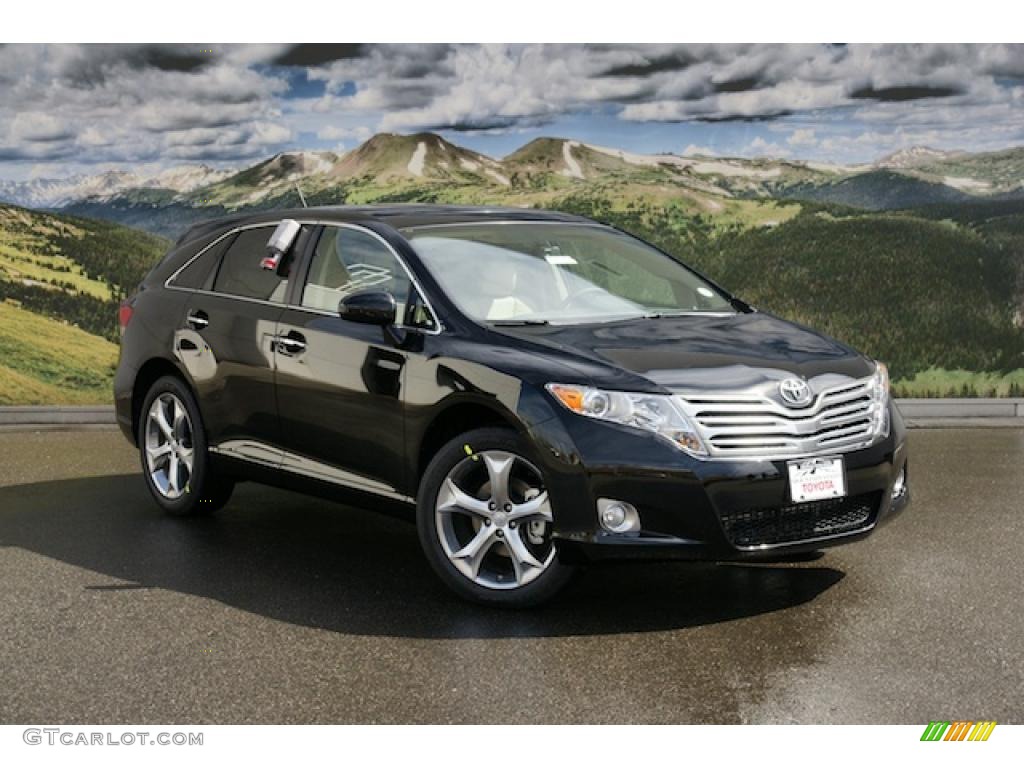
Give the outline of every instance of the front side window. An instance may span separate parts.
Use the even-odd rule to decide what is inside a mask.
[[[606,227],[536,222],[501,222],[409,229],[404,233],[446,293],[468,316],[481,321],[533,321],[557,324],[587,323],[698,312],[735,312],[727,298],[685,266],[636,239]]]
[[[409,299],[411,282],[403,267],[388,247],[374,236],[356,229],[327,226],[322,232],[317,245],[302,294],[302,307],[337,312],[341,300],[352,293],[367,289],[385,291],[393,295],[399,307],[404,307]]]
[[[267,243],[274,230],[274,225],[241,230],[224,255],[214,283],[214,291],[235,296],[284,303],[287,288],[287,265],[276,271],[263,269],[260,264],[267,253]]]

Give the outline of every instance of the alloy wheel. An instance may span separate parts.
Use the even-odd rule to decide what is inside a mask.
[[[187,491],[193,474],[194,458],[193,429],[186,407],[176,395],[165,391],[154,400],[148,412],[145,435],[145,453],[148,469],[153,485],[164,498],[177,500]]]
[[[436,531],[445,554],[458,571],[474,583],[492,589],[514,589],[532,582],[550,566],[556,554],[551,535],[552,511],[540,473],[532,463],[513,453],[497,450],[488,450],[467,456],[449,471],[439,490],[435,507]]]

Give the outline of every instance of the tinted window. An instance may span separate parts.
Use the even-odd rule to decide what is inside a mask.
[[[287,286],[287,276],[261,268],[261,262],[267,253],[267,243],[273,231],[273,226],[242,230],[226,251],[216,278],[214,286],[215,291],[237,296],[280,302],[284,302]],[[286,272],[286,265],[277,272]]]
[[[170,284],[177,287],[195,290],[206,287],[208,279],[219,260],[221,256],[233,241],[234,236],[228,236],[211,246],[180,271]]]
[[[448,295],[470,316],[483,321],[536,320],[565,324],[602,322],[653,315],[705,312],[730,313],[735,311],[725,296],[682,264],[640,241],[622,233],[598,226],[532,222],[528,223],[474,224],[409,230],[410,240],[427,269],[431,271]]]
[[[335,312],[342,298],[358,290],[371,289],[390,292],[400,307],[404,306],[410,294],[410,280],[403,267],[386,245],[370,234],[349,228],[327,226],[319,239],[302,296],[302,306]]]

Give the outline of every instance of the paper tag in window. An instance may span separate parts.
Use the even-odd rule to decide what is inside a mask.
[[[547,254],[544,258],[550,265],[575,265],[578,263],[572,256],[561,254]]]

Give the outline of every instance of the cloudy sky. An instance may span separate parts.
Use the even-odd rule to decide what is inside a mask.
[[[537,136],[565,136],[639,152],[689,152],[861,162],[909,145],[978,151],[1024,144],[1024,45],[640,45],[182,45],[166,46],[88,45],[0,45],[0,178],[56,177],[117,167],[146,170],[192,162],[239,167],[284,149],[349,149],[377,131],[435,130],[454,142],[500,157]]]

